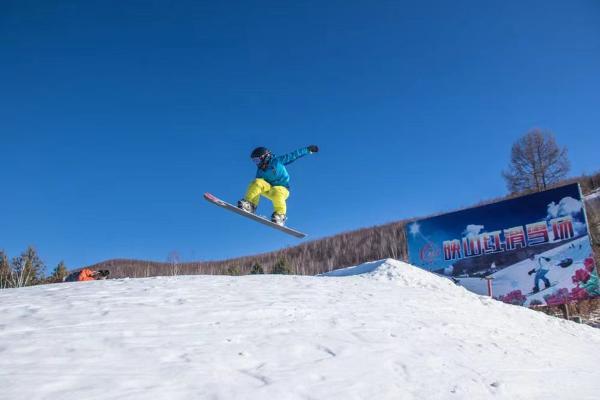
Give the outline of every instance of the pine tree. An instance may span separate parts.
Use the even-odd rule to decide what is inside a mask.
[[[53,270],[50,281],[53,282],[62,282],[67,275],[68,275],[68,271],[65,265],[64,261],[60,261],[60,262],[54,270]]]
[[[264,274],[264,270],[262,266],[257,262],[252,267],[250,271],[250,274]]]
[[[285,259],[280,259],[274,266],[271,271],[271,274],[291,274],[291,270],[287,263]]]
[[[241,275],[241,273],[238,267],[236,266],[229,266],[226,271],[227,276],[228,275],[237,276]]]

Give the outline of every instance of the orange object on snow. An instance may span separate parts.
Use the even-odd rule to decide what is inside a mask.
[[[81,270],[78,276],[78,281],[85,281],[96,280],[95,276],[94,278],[95,272],[87,268],[86,268],[82,270]]]

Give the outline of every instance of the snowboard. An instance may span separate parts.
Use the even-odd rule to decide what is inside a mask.
[[[540,290],[539,291],[534,293],[533,291],[528,293],[526,296],[528,297],[533,295],[538,294],[544,291],[552,288],[558,284],[558,283],[559,282],[555,281],[550,283],[552,284],[548,287],[540,288]]]
[[[265,217],[250,213],[220,199],[209,193],[205,193],[204,198],[209,202],[230,211],[255,221],[273,228],[298,238],[303,238],[307,236],[306,234],[291,228],[274,223]]]

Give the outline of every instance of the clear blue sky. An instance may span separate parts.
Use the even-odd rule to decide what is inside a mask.
[[[323,151],[291,164],[292,194],[289,203],[289,225],[308,232],[313,238],[466,205],[507,193],[500,172],[507,165],[511,143],[534,126],[554,131],[559,143],[569,148],[573,175],[600,170],[600,4],[597,0],[481,1],[264,1],[258,2],[5,0],[0,3],[0,245],[12,258],[32,243],[51,269],[63,258],[71,268],[113,258],[165,259],[175,249],[185,261],[218,259],[274,250],[300,242],[212,206],[201,198],[206,190],[233,201],[242,195],[255,170],[248,156],[253,147],[264,144],[280,154],[315,142]],[[262,214],[271,214],[265,202]]]

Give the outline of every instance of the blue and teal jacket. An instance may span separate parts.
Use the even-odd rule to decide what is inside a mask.
[[[285,166],[291,163],[297,159],[311,153],[306,147],[294,151],[284,155],[271,157],[265,169],[259,168],[257,169],[256,178],[261,178],[268,182],[271,186],[282,186],[289,189],[289,185],[290,177]]]

